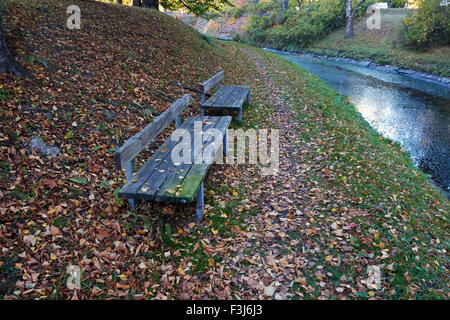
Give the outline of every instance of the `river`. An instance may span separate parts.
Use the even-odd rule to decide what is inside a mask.
[[[430,174],[432,179],[449,197],[450,189],[450,86],[446,84],[440,84],[410,77],[393,72],[375,69],[351,63],[333,60],[277,51],[275,53],[306,69],[324,80],[337,91],[348,96],[367,122],[382,135],[397,142],[410,153],[414,164],[426,173]]]

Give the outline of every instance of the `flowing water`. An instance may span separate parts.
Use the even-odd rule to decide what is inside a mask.
[[[367,67],[345,62],[282,52],[276,53],[302,67],[326,81],[332,87],[339,92],[348,96],[357,109],[369,124],[382,135],[399,143],[410,153],[414,163],[425,172],[431,175],[432,180],[449,196],[450,190],[450,86],[417,79],[396,73]]]

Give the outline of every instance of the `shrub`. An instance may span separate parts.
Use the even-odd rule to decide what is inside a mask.
[[[450,28],[449,7],[440,5],[441,0],[419,0],[418,10],[412,14],[409,14],[403,21],[404,28],[401,33],[402,38],[408,46],[419,49],[422,48],[426,48],[432,45],[442,45],[449,44]]]
[[[328,32],[342,25],[345,21],[345,10],[343,1],[339,0],[323,0],[316,2],[312,2],[298,11],[291,8],[284,14],[281,13],[279,7],[272,2],[268,3],[260,3],[256,5],[252,15],[250,16],[249,23],[245,32],[239,40],[262,46],[267,46],[278,49],[297,48],[303,48]]]
[[[404,7],[407,2],[407,0],[391,0],[390,3],[390,7],[393,8],[404,8]]]
[[[246,12],[246,8],[244,7],[231,6],[227,6],[223,8],[222,13],[223,15],[227,17],[231,17],[235,19],[239,18]]]
[[[280,10],[278,2],[262,2],[252,6],[247,6],[247,11],[252,12],[245,32],[234,39],[254,45],[264,46],[277,49],[290,50],[300,50],[306,47],[335,29],[345,24],[345,8],[344,1],[340,0],[321,0],[319,1],[312,1],[304,3],[304,6],[298,12],[293,5],[283,14]],[[369,5],[378,1],[376,0],[367,0],[364,5],[359,7],[355,15],[360,16],[365,14]]]
[[[272,11],[276,9],[278,9],[278,4],[274,2],[260,2],[255,5],[253,10],[252,11],[253,13],[257,15],[261,15]]]

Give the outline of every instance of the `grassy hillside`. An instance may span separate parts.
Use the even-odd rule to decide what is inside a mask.
[[[371,59],[380,65],[388,64],[406,68],[448,77],[450,76],[450,46],[436,47],[426,51],[417,51],[404,48],[401,43],[399,36],[399,31],[402,26],[401,20],[406,16],[407,9],[390,9],[388,10],[382,10],[381,23],[381,29],[375,29],[371,30],[367,28],[366,19],[361,19],[355,26],[355,36],[351,39],[345,38],[345,27],[333,32],[322,40],[314,44],[309,48],[311,52],[325,55],[359,59]]]
[[[51,263],[44,268],[50,273],[56,271],[63,287],[65,267],[75,258],[71,249],[82,241],[90,242],[97,231],[112,232],[110,222],[127,214],[127,204],[115,196],[115,192],[123,184],[124,174],[114,168],[113,155],[115,148],[143,128],[159,113],[163,111],[176,99],[189,92],[172,84],[177,81],[188,87],[195,87],[224,67],[221,46],[213,46],[202,35],[178,21],[159,12],[94,2],[48,0],[26,1],[6,0],[5,5],[4,31],[9,48],[32,74],[35,79],[20,79],[7,75],[0,75],[0,149],[0,183],[1,197],[0,247],[9,249],[0,252],[0,295],[10,294],[18,280],[26,280],[16,276],[44,270],[27,265],[15,270],[14,264],[23,259],[16,256],[25,249],[40,264],[47,260]],[[67,30],[66,25],[66,8],[73,3],[81,8],[81,30]],[[30,147],[32,137],[40,137],[46,145],[59,147],[60,151],[56,157],[48,158]],[[58,240],[58,250],[50,242],[44,241],[55,227],[74,236]],[[199,115],[199,95],[195,95],[191,105],[182,116]],[[93,246],[82,245],[76,255],[92,257]],[[40,278],[42,287],[50,288],[54,278]],[[27,234],[32,235],[33,245],[31,249],[22,239]],[[124,219],[121,224],[125,233],[129,225]],[[226,69],[230,78],[238,69]],[[152,147],[167,138],[167,131]],[[38,296],[53,294],[39,291]]]
[[[229,42],[209,42],[194,30],[163,14],[143,9],[127,8],[94,2],[47,0],[26,1],[7,0],[5,26],[8,45],[35,79],[20,79],[0,74],[0,299],[85,299],[89,298],[154,299],[188,299],[223,298],[272,299],[264,293],[264,286],[276,286],[275,297],[295,299],[304,298],[448,298],[448,275],[446,255],[448,244],[448,201],[413,164],[398,144],[383,138],[370,128],[349,102],[316,77],[282,59],[262,50]],[[205,220],[197,223],[192,205],[142,204],[133,212],[128,211],[128,204],[115,196],[125,176],[114,168],[113,155],[115,148],[146,125],[175,99],[188,92],[172,84],[174,80],[194,88],[221,68],[226,71],[226,83],[250,85],[253,104],[244,110],[243,128],[280,128],[280,169],[279,175],[262,177],[257,166],[233,165],[213,166],[205,180]],[[82,30],[66,30],[66,6],[79,4],[82,14]],[[68,290],[66,268],[73,264],[82,267],[81,290]],[[48,158],[29,146],[33,136],[39,136],[46,144],[59,148],[58,156]],[[383,280],[379,289],[366,286],[367,266],[383,265]],[[199,115],[199,95],[194,93],[192,105],[182,116]],[[151,148],[167,137],[167,131]]]

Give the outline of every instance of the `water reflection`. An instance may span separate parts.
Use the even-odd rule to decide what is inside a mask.
[[[446,191],[450,192],[450,119],[449,88],[432,83],[396,74],[367,68],[346,63],[289,54],[279,54],[305,68],[325,80],[336,90],[350,97],[351,101],[369,124],[384,136],[398,142],[410,153],[415,164],[424,171],[431,174],[434,181]]]

